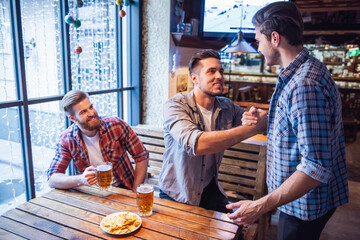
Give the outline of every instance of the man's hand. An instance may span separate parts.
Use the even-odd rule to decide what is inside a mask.
[[[265,111],[261,109],[256,109],[255,107],[251,107],[249,111],[244,113],[242,117],[242,121],[243,125],[249,126],[253,126],[254,132],[256,134],[265,132],[267,129],[268,116],[266,112],[267,111]]]
[[[248,125],[246,126],[256,125],[258,121],[258,109],[254,108],[256,107],[251,107],[249,111],[244,112],[242,116],[242,125]]]
[[[97,182],[96,173],[96,168],[92,166],[88,166],[90,167],[87,167],[81,176],[81,185],[84,185],[89,186],[93,185]]]
[[[266,131],[267,129],[268,119],[268,115],[265,111],[261,109],[257,109],[258,113],[257,118],[258,116],[258,120],[256,125],[258,129],[258,133],[262,133]]]
[[[243,200],[245,201],[240,201],[235,203],[229,204],[226,207],[229,209],[239,208],[233,213],[228,213],[228,217],[233,220],[236,224],[246,226],[248,226],[255,222],[258,219],[265,213],[264,211],[264,207],[257,201]]]

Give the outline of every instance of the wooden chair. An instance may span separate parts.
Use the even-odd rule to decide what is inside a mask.
[[[265,195],[266,191],[265,176],[266,178],[266,143],[259,144],[247,143],[242,142],[225,151],[219,171],[219,182],[226,192],[230,201],[234,202],[247,199],[251,200],[255,200]],[[132,127],[149,152],[149,158],[148,175],[146,182],[157,186],[162,165],[163,157],[165,150],[163,128],[151,127],[144,125],[139,125],[135,127]],[[269,214],[262,217],[258,222],[242,230],[246,240],[251,239],[263,239],[269,224]]]
[[[238,89],[235,95],[234,101],[238,101],[240,96],[240,101],[254,101],[254,98],[252,94],[252,87],[250,86],[246,86]]]

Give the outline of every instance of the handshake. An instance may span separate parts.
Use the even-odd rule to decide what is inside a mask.
[[[249,126],[253,126],[256,133],[262,133],[266,132],[267,128],[268,116],[265,110],[254,108],[256,107],[251,107],[250,110],[244,113],[241,120],[242,120],[242,125]]]

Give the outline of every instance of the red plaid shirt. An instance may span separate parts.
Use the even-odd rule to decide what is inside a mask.
[[[128,124],[121,119],[116,117],[105,117],[100,119],[101,125],[99,131],[99,143],[101,151],[105,161],[110,161],[113,165],[113,173],[115,178],[119,180],[121,184],[130,189],[132,188],[134,179],[134,170],[127,153],[128,151],[131,155],[136,163],[140,162],[149,158],[149,154],[137,136]],[[74,163],[76,174],[81,174],[90,164],[87,148],[81,136],[81,132],[76,123],[72,125],[61,134],[59,142],[57,145],[55,156],[52,161],[48,170],[48,178],[54,173],[64,173],[72,159]]]

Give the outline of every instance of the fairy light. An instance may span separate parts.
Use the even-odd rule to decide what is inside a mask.
[[[91,0],[83,1],[83,6],[80,8],[76,6],[76,0],[68,1],[69,7],[69,13],[74,19],[78,18],[81,23],[81,27],[75,28],[70,22],[70,42],[72,50],[77,45],[82,47],[82,54],[77,54],[72,51],[71,56],[72,88],[87,91],[92,91],[112,88],[116,88],[117,84],[116,44],[115,33],[115,23],[116,19],[115,4],[115,0]],[[94,104],[103,115],[117,115],[117,102],[116,94],[103,94],[99,97],[92,96],[92,100]]]

